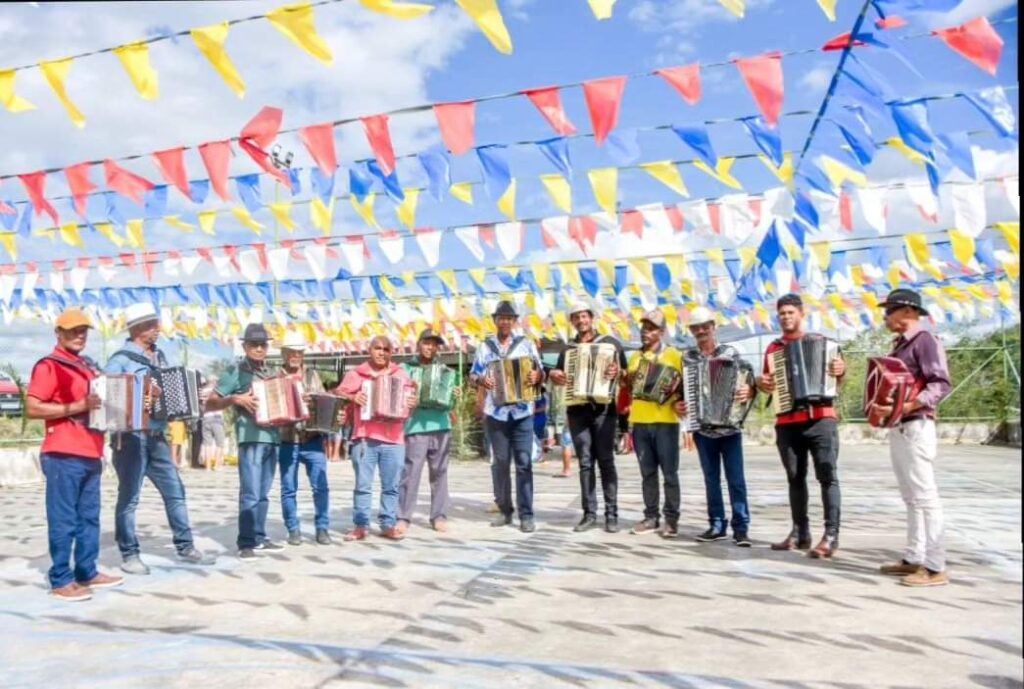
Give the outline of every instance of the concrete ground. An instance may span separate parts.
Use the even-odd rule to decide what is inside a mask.
[[[537,533],[489,527],[490,479],[486,463],[458,464],[452,470],[453,530],[444,536],[433,533],[420,517],[405,542],[340,543],[351,514],[351,467],[346,463],[331,465],[334,546],[303,545],[244,564],[233,557],[237,474],[186,471],[191,518],[200,548],[220,555],[211,567],[177,565],[158,494],[146,484],[138,520],[145,557],[154,570],[80,604],[60,604],[46,595],[47,548],[42,485],[0,491],[0,687],[165,687],[562,687],[783,687],[787,688],[1022,687],[1021,463],[1018,450],[942,446],[939,467],[953,585],[914,591],[876,573],[878,565],[899,557],[904,516],[884,447],[844,447],[840,461],[843,496],[842,550],[835,562],[814,562],[797,553],[773,553],[767,546],[787,531],[788,511],[783,471],[769,448],[751,448],[747,457],[755,547],[741,550],[728,542],[698,546],[692,537],[705,527],[703,487],[695,455],[683,455],[683,534],[672,543],[651,535],[570,532],[578,516],[577,480],[556,478],[552,461],[536,468]],[[633,457],[619,457],[622,517],[626,526],[641,514],[638,474]],[[111,532],[115,479],[104,478],[102,567],[115,572],[119,560]],[[273,537],[283,535],[275,487],[269,521]],[[308,532],[312,500],[304,491],[300,502]],[[820,519],[820,502],[812,489],[812,516]]]

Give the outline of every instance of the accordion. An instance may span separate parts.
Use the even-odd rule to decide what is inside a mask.
[[[495,406],[503,406],[525,402],[532,402],[540,398],[541,390],[540,385],[533,385],[529,383],[530,374],[535,370],[535,362],[529,356],[520,358],[502,359],[491,362],[488,372],[495,384],[491,391],[492,401]]]
[[[151,384],[151,378],[142,372],[135,374],[110,374],[102,375],[90,381],[90,393],[98,395],[102,401],[102,406],[89,411],[88,426],[95,430],[107,432],[119,432],[148,430],[150,423],[150,415],[145,403],[145,396]]]
[[[684,397],[687,403],[687,414],[684,425],[686,431],[693,432],[705,428],[741,428],[753,405],[753,396],[747,401],[738,401],[734,398],[741,387],[754,385],[754,369],[743,360],[726,357],[716,357],[685,364],[683,377]]]
[[[610,403],[616,399],[618,379],[608,379],[607,372],[617,363],[618,351],[615,345],[607,343],[579,344],[570,347],[565,354],[565,373],[567,378],[565,392],[565,405],[570,406],[591,403],[604,405]]]
[[[682,377],[677,369],[641,358],[636,371],[633,375],[633,381],[631,390],[633,399],[652,402],[662,405],[667,403],[678,391],[682,382]]]
[[[263,379],[255,379],[252,383],[252,392],[258,403],[255,419],[257,426],[275,426],[288,425],[307,420],[309,413],[303,398],[305,391],[303,383],[292,376],[280,376]]]
[[[338,432],[341,426],[340,419],[341,412],[345,404],[345,400],[338,396],[327,394],[312,394],[309,406],[309,417],[305,424],[304,430],[308,432],[329,434]]]
[[[411,369],[410,374],[417,387],[417,408],[447,410],[453,406],[454,391],[457,383],[457,373],[443,364],[431,364],[426,366],[416,366]]]
[[[786,343],[781,349],[772,352],[768,360],[771,375],[775,384],[772,403],[775,415],[786,414],[805,406],[831,403],[837,394],[837,379],[829,373],[830,364],[840,354],[839,343],[819,334],[806,334],[801,339]]]
[[[409,416],[408,401],[408,381],[398,376],[390,375],[382,375],[362,383],[362,391],[366,397],[368,403],[360,409],[360,417],[364,422],[372,419],[393,420],[404,420]]]
[[[923,386],[913,375],[902,360],[894,357],[873,357],[868,359],[864,401],[864,413],[869,425],[880,428],[891,428],[899,424],[902,418],[904,406],[919,394]],[[892,406],[892,414],[886,415],[877,410],[878,406]]]
[[[192,420],[200,418],[202,414],[202,405],[200,399],[200,390],[204,382],[200,372],[182,367],[155,369],[153,376],[154,381],[160,390],[160,394],[154,402],[152,417],[157,419],[174,420]]]

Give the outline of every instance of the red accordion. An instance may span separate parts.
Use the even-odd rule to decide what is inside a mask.
[[[894,357],[871,357],[868,361],[865,385],[864,413],[870,426],[881,428],[891,428],[900,423],[904,412],[904,407],[920,393],[922,385],[913,375],[902,360]],[[879,406],[892,408],[891,414],[887,415],[878,410]]]
[[[301,381],[291,376],[281,376],[272,378],[254,380],[252,384],[252,392],[258,400],[258,408],[255,417],[256,424],[262,426],[278,426],[292,424],[309,419],[309,413],[303,398],[305,393],[304,387]]]

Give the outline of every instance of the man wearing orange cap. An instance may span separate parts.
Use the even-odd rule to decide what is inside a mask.
[[[35,363],[27,391],[26,417],[45,420],[45,435],[41,448],[41,464],[46,480],[46,508],[48,527],[49,551],[52,563],[48,573],[52,596],[63,601],[76,602],[90,599],[93,589],[117,586],[123,583],[123,578],[100,573],[96,567],[100,539],[99,516],[104,434],[87,428],[89,411],[100,407],[101,399],[89,391],[90,383],[98,374],[97,366],[83,355],[92,321],[80,309],[68,309],[57,318],[55,330],[57,344],[53,351]],[[75,560],[73,570],[71,564],[72,552]]]

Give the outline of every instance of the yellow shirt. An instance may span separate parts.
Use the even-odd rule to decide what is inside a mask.
[[[634,399],[631,404],[629,419],[630,424],[679,423],[679,418],[671,407],[674,400],[662,405],[654,402]],[[637,351],[632,354],[629,362],[627,371],[631,374],[638,369],[641,358],[674,368],[682,374],[683,368],[682,355],[680,351],[670,346],[663,345],[657,354],[651,351]]]

